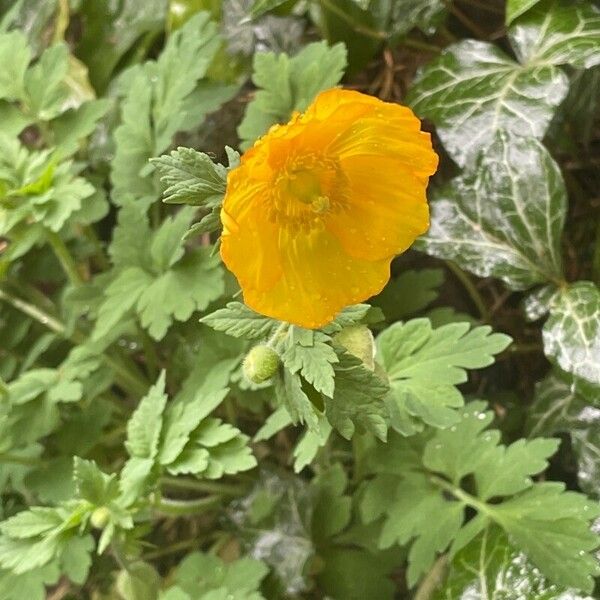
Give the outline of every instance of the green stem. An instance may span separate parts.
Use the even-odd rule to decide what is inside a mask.
[[[142,345],[146,362],[147,369],[152,380],[156,379],[160,370],[159,361],[153,341],[143,328],[138,326],[138,332]]]
[[[275,331],[271,336],[267,342],[267,346],[271,348],[276,349],[279,344],[283,342],[288,333],[290,326],[290,324],[286,322],[281,322]]]
[[[84,234],[94,247],[97,264],[103,271],[109,270],[111,266],[111,263],[106,255],[105,250],[100,239],[91,225],[86,225],[82,228]]]
[[[3,300],[15,308],[54,332],[75,344],[80,344],[85,342],[87,336],[78,330],[69,335],[64,324],[38,307],[27,302],[11,294],[0,288],[0,300]],[[125,367],[119,359],[106,352],[102,355],[104,360],[115,372],[117,383],[127,392],[139,397],[144,395],[149,387],[148,384],[140,375]]]
[[[34,466],[38,467],[44,464],[44,461],[37,458],[28,457],[16,455],[8,453],[0,453],[0,463],[11,463],[18,464],[26,466]]]
[[[446,480],[436,475],[430,475],[429,478],[431,482],[448,492],[464,504],[473,508],[479,512],[487,515],[491,514],[489,507],[484,503],[467,493],[465,491]]]
[[[47,239],[59,262],[72,285],[77,286],[81,285],[84,281],[73,258],[61,237],[56,233],[48,229],[47,234]]]
[[[52,331],[62,336],[65,336],[65,327],[61,322],[35,306],[16,297],[0,288],[0,300],[3,300],[21,312],[40,323]]]
[[[404,38],[400,43],[405,47],[428,52],[436,53],[440,53],[442,49],[438,46],[410,38]]]
[[[329,0],[318,0],[322,7],[333,13],[348,24],[354,31],[365,36],[381,41],[385,41],[389,36],[388,32],[376,30],[356,22],[352,18],[349,14]]]
[[[451,13],[468,29],[480,39],[486,39],[486,35],[484,31],[474,22],[465,14],[450,0],[444,0],[444,2]]]
[[[246,486],[215,481],[195,480],[165,476],[161,478],[161,484],[167,487],[201,492],[218,494],[222,495],[235,497],[243,495],[247,492]]]
[[[185,550],[192,548],[198,548],[201,541],[198,537],[195,537],[190,539],[181,541],[173,544],[165,548],[162,548],[152,552],[149,552],[143,555],[143,560],[147,562]]]
[[[484,300],[479,291],[468,274],[452,261],[445,261],[448,268],[462,284],[480,314],[481,320],[485,322],[489,322],[489,312]]]
[[[440,555],[419,586],[414,596],[414,600],[429,600],[440,586],[443,581],[448,561],[448,555]]]
[[[515,354],[523,354],[539,352],[543,352],[543,346],[539,343],[533,342],[531,343],[524,343],[520,344],[518,343],[514,343],[508,348],[508,352]]]
[[[162,514],[172,516],[182,516],[202,513],[207,512],[219,506],[222,502],[222,497],[215,495],[193,500],[179,500],[164,498],[158,499],[155,504],[155,509]]]

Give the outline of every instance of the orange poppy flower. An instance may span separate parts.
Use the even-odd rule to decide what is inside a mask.
[[[223,226],[221,253],[224,263],[237,277],[247,305],[261,314],[307,328],[317,328],[331,321],[342,308],[365,300],[380,292],[390,278],[390,263],[394,256],[406,250],[429,227],[429,212],[425,193],[429,177],[437,168],[438,158],[432,149],[430,135],[420,130],[420,122],[408,108],[353,91],[333,89],[321,93],[303,114],[295,113],[288,124],[274,126],[243,155],[240,166],[230,172],[221,215]]]

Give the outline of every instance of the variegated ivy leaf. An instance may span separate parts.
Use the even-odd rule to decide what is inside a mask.
[[[527,12],[515,22],[509,33],[512,45],[518,58],[531,64],[551,64],[558,65],[567,64],[580,68],[589,68],[600,63],[600,11],[589,2],[572,2],[564,0],[548,0],[535,3],[535,8]]]
[[[544,351],[548,358],[566,371],[595,384],[600,384],[600,291],[593,283],[584,281],[574,284],[564,289],[554,300],[549,317],[543,330]]]
[[[506,129],[518,135],[542,139],[557,107],[565,97],[568,89],[568,78],[558,66],[567,64],[579,67],[589,67],[600,62],[600,13],[591,4],[583,2],[575,4],[564,1],[543,1],[529,11],[534,2],[515,3],[515,14],[522,15],[508,32],[512,47],[520,62],[516,62],[493,44],[470,40],[463,41],[449,47],[432,63],[426,68],[409,95],[408,100],[418,115],[432,120],[445,147],[459,165],[471,164],[479,150],[487,146],[499,129]]]
[[[546,377],[536,384],[534,401],[529,412],[526,427],[529,437],[554,435],[560,432],[570,436],[572,449],[577,460],[577,478],[581,490],[597,498],[600,493],[600,454],[598,450],[600,441],[600,387],[588,384],[556,368]]]
[[[488,145],[498,130],[506,129],[516,134],[536,138],[542,138],[556,109],[568,91],[567,76],[552,64],[532,65],[520,65],[494,45],[472,40],[466,40],[446,49],[438,59],[428,66],[409,94],[408,101],[419,116],[427,118],[434,122],[443,144],[456,162],[463,166],[473,161],[478,151]]]
[[[455,179],[440,192],[431,206],[431,227],[427,235],[421,239],[418,246],[429,254],[454,261],[464,268],[482,277],[492,276],[502,279],[512,290],[526,289],[538,283],[554,282],[559,284],[563,277],[560,250],[560,238],[564,223],[567,203],[565,187],[559,168],[540,142],[499,131],[491,145],[478,158],[475,169]]]
[[[509,25],[518,17],[522,15],[535,5],[541,1],[539,0],[507,0],[506,7],[506,24]]]

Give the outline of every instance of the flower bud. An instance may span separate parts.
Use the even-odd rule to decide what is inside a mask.
[[[252,382],[258,384],[263,383],[275,375],[279,366],[280,360],[278,354],[270,347],[266,345],[259,345],[252,348],[245,357],[243,363],[243,372],[246,378]]]
[[[351,354],[360,359],[369,370],[374,370],[375,345],[372,333],[368,327],[364,325],[352,325],[342,329],[340,332],[335,335],[335,341],[342,346]]]
[[[90,522],[93,528],[98,529],[103,529],[108,523],[110,519],[110,511],[107,507],[103,506],[95,509],[92,513],[90,518]]]

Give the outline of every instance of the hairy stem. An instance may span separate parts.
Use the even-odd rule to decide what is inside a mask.
[[[58,234],[48,229],[47,234],[47,239],[55,255],[72,285],[77,286],[81,285],[84,281],[79,271],[76,263],[63,240]]]
[[[421,582],[414,596],[414,600],[429,600],[433,595],[441,584],[444,577],[448,561],[447,555],[440,555],[430,570]]]
[[[481,320],[485,322],[489,322],[489,312],[485,302],[479,291],[468,274],[452,261],[445,261],[448,268],[461,283],[467,292],[470,298],[480,314]]]
[[[490,510],[488,505],[469,494],[460,488],[454,485],[448,481],[436,475],[430,475],[429,478],[431,482],[448,492],[464,504],[483,514],[490,515]]]
[[[202,513],[207,512],[215,508],[221,504],[223,499],[218,495],[213,495],[193,500],[178,500],[166,498],[161,498],[156,501],[155,508],[159,513],[170,516],[182,516]]]
[[[216,481],[195,480],[165,476],[161,478],[161,484],[167,487],[201,492],[218,494],[226,496],[239,496],[244,495],[247,491],[247,487],[243,485],[232,484]]]
[[[381,41],[386,40],[389,36],[387,32],[375,30],[370,27],[357,22],[348,14],[342,9],[329,0],[318,0],[322,7],[333,13],[342,20],[346,22],[354,31],[367,37]]]
[[[0,299],[6,302],[24,314],[61,336],[75,344],[85,343],[86,337],[81,331],[77,330],[67,334],[66,326],[59,320],[38,307],[15,296],[0,287]],[[127,368],[119,358],[105,351],[103,357],[105,363],[114,370],[117,382],[125,391],[139,397],[145,394],[149,386],[139,373]]]

